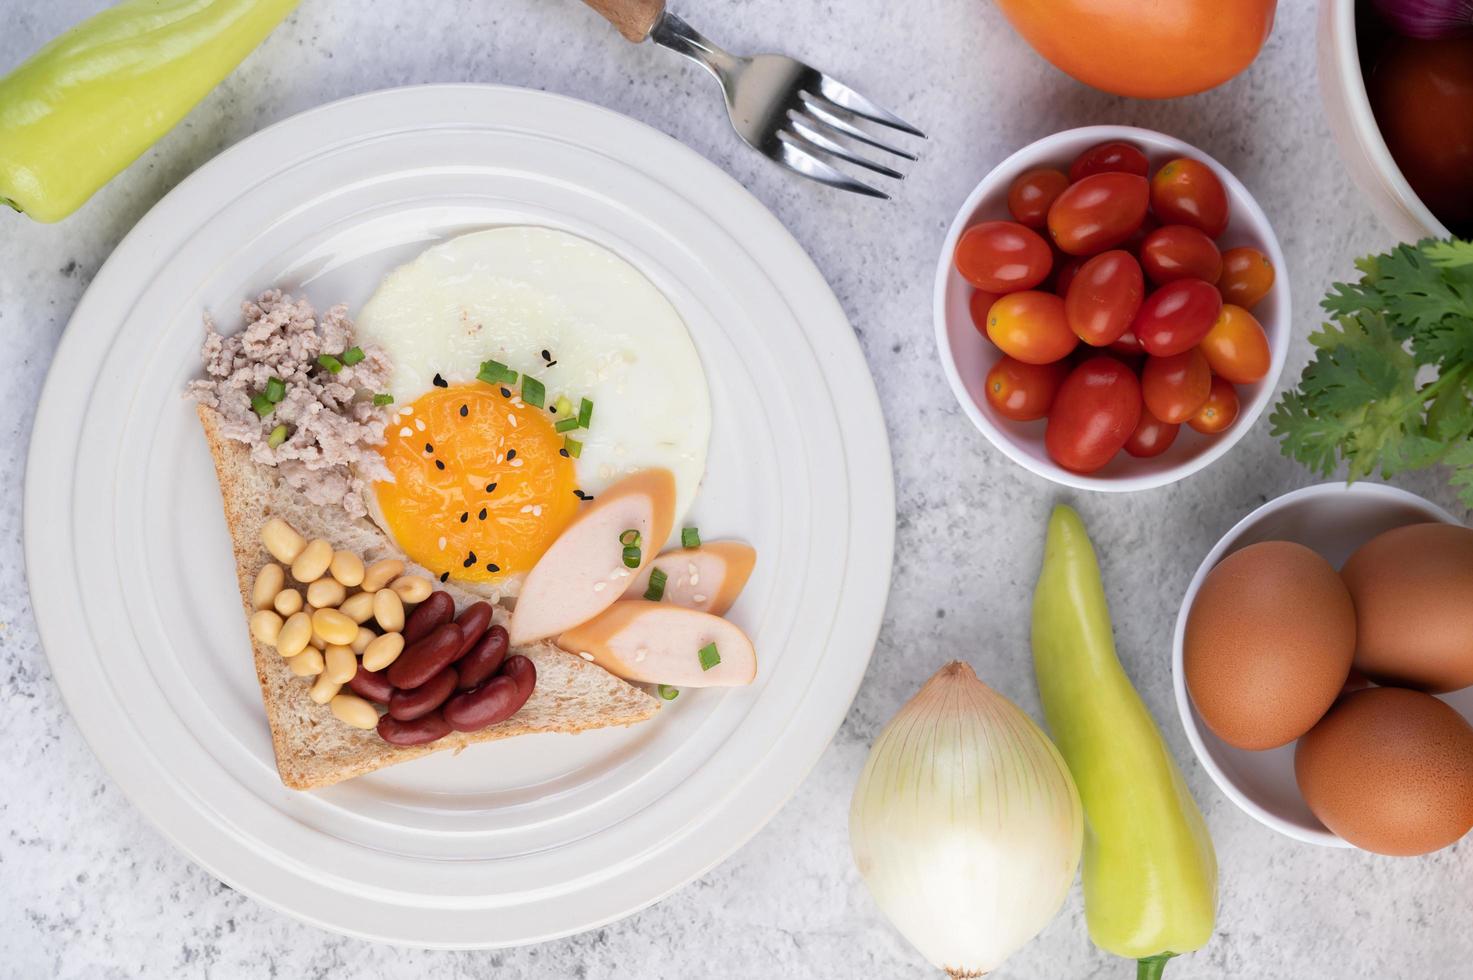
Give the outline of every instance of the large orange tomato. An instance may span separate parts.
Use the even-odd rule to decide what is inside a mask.
[[[1016,29],[1045,58],[1076,79],[1113,94],[1141,98],[1171,98],[1197,93],[1217,86],[1240,73],[1254,60],[1272,27],[1277,0],[1022,0],[995,0]]]

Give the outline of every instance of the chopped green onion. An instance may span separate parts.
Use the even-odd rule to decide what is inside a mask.
[[[593,409],[593,402],[587,398],[583,398],[580,402],[578,417],[578,422],[581,427],[586,429],[590,426]]]
[[[695,549],[700,547],[701,541],[698,528],[694,527],[687,527],[682,529],[681,536],[682,546],[687,549]]]
[[[274,410],[275,406],[264,393],[257,393],[251,397],[251,405],[256,414],[263,418],[271,414]]]
[[[668,577],[664,571],[657,567],[651,570],[648,587],[644,594],[643,598],[650,601],[658,602],[662,600]]]
[[[545,405],[545,387],[540,380],[524,375],[522,380],[521,391],[522,398],[525,403],[534,407],[541,408]]]
[[[624,566],[634,570],[640,566],[642,559],[642,550],[637,546],[624,546],[622,554]]]
[[[267,399],[272,403],[279,403],[284,399],[286,391],[285,383],[279,378],[274,376],[268,379],[264,392]]]
[[[322,354],[317,357],[316,363],[330,373],[335,375],[341,371],[343,367],[343,363],[335,356],[328,354]]]
[[[268,439],[268,446],[273,449],[281,445],[287,439],[287,428],[285,424],[279,424],[271,432]]]
[[[385,393],[378,393],[373,396],[372,401],[373,405],[381,407],[389,405],[394,402],[394,398],[391,394]]]
[[[477,376],[478,380],[491,384],[515,384],[519,374],[502,363],[492,359],[482,363]]]
[[[577,418],[569,417],[556,421],[554,425],[555,431],[559,433],[563,433],[579,428]]]
[[[557,415],[569,415],[573,409],[570,401],[566,395],[560,395],[554,404]]]
[[[564,448],[572,458],[580,458],[583,443],[570,437],[565,436],[564,441]]]
[[[721,660],[716,644],[713,642],[701,648],[698,653],[699,661],[703,671],[707,671],[720,664]]]
[[[354,346],[347,349],[340,354],[341,363],[348,366],[354,365],[364,360],[365,354],[361,347]]]
[[[621,533],[619,540],[622,545],[638,547],[642,541],[642,537],[639,531],[634,529],[628,529]]]
[[[677,688],[664,684],[660,684],[657,688],[659,696],[666,701],[673,701],[680,693]]]

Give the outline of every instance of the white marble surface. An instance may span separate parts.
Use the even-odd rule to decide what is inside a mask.
[[[1168,666],[1170,631],[1179,597],[1202,553],[1246,510],[1312,478],[1279,454],[1264,421],[1221,463],[1181,485],[1126,497],[1064,495],[994,453],[954,405],[936,361],[929,312],[934,257],[955,207],[985,170],[1019,145],[1060,128],[1105,120],[1158,128],[1204,147],[1239,174],[1278,225],[1295,291],[1296,341],[1288,378],[1304,363],[1318,294],[1359,255],[1389,242],[1349,182],[1321,116],[1314,75],[1313,3],[1286,0],[1268,48],[1245,76],[1206,96],[1160,104],[1119,101],[1079,86],[1035,58],[985,0],[924,0],[911,4],[687,0],[677,9],[714,38],[750,50],[790,50],[850,81],[933,134],[927,157],[893,204],[872,204],[790,178],[742,146],[728,129],[708,78],[662,51],[625,45],[576,0],[440,0],[416,4],[311,0],[173,133],[67,223],[48,227],[0,214],[0,388],[8,405],[0,430],[0,640],[0,840],[0,975],[20,977],[308,976],[581,977],[930,976],[925,964],[878,915],[850,862],[845,831],[848,796],[872,737],[921,679],[950,656],[967,657],[985,679],[1036,714],[1025,622],[1048,506],[1074,497],[1101,548],[1122,654],[1182,764],[1216,838],[1222,869],[1220,925],[1210,947],[1171,965],[1169,977],[1466,977],[1473,944],[1468,922],[1469,843],[1421,860],[1396,860],[1297,845],[1255,824],[1216,790],[1192,758],[1173,711]],[[442,953],[392,948],[326,934],[237,894],[188,862],[140,818],[97,764],[62,705],[34,631],[23,575],[20,494],[32,414],[50,358],[78,297],[121,236],[167,190],[214,154],[265,125],[322,102],[384,87],[435,81],[496,81],[573,95],[622,111],[679,138],[734,174],[779,215],[816,260],[851,315],[878,378],[894,448],[899,507],[895,585],[868,678],[836,740],[795,799],[737,856],[652,909],[590,934],[530,948],[491,953]],[[1089,945],[1077,893],[1059,919],[995,975],[1009,978],[1126,977],[1131,971]],[[104,0],[2,0],[0,71],[6,71],[52,35],[104,5]],[[1402,484],[1454,507],[1440,475],[1423,475]]]

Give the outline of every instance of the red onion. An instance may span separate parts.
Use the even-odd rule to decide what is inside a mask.
[[[1374,5],[1397,32],[1409,37],[1421,39],[1440,39],[1473,33],[1473,0],[1374,0]]]

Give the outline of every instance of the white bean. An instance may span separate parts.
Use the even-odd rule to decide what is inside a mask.
[[[350,646],[356,654],[361,655],[372,641],[377,638],[377,634],[372,630],[360,625],[356,635]]]
[[[274,596],[273,603],[275,610],[283,616],[291,616],[303,609],[303,597],[301,592],[294,588],[284,588]]]
[[[279,632],[276,642],[277,651],[284,657],[291,658],[302,653],[307,647],[312,635],[312,618],[304,612],[297,612],[286,619]]]
[[[336,609],[322,608],[316,610],[312,615],[313,632],[331,645],[349,645],[357,635],[358,624]]]
[[[252,595],[253,609],[262,610],[270,608],[276,595],[281,591],[285,582],[285,573],[280,565],[273,563],[266,563],[258,573],[253,584]]]
[[[263,544],[275,559],[285,565],[293,564],[306,546],[307,542],[291,525],[279,518],[272,518],[263,527],[261,534]]]
[[[339,550],[333,556],[328,569],[335,580],[344,586],[349,588],[358,586],[363,582],[366,571],[363,561],[353,552]]]
[[[358,662],[357,657],[351,647],[343,645],[329,645],[324,652],[325,666],[325,675],[339,685],[348,683],[356,673],[358,668]]]
[[[361,625],[373,617],[373,594],[365,592],[360,592],[347,597],[339,606],[339,611]]]
[[[251,636],[263,644],[272,645],[276,644],[283,622],[283,618],[273,611],[268,609],[260,609],[252,615],[249,622]]]
[[[367,730],[375,728],[379,720],[378,712],[371,703],[354,695],[341,693],[330,699],[331,712],[341,721],[356,728]]]
[[[405,565],[402,560],[389,558],[375,562],[366,569],[364,577],[360,585],[364,592],[376,592],[386,587],[404,572]]]
[[[309,696],[316,704],[325,704],[337,696],[343,684],[331,680],[328,674],[324,673],[318,676],[309,690]]]
[[[334,552],[330,543],[324,539],[318,538],[308,543],[291,565],[291,571],[294,578],[304,584],[310,584],[323,576],[327,571],[332,559]]]
[[[389,586],[405,604],[415,604],[423,601],[434,591],[434,585],[429,579],[416,575],[404,575],[392,582]]]
[[[290,659],[288,664],[293,673],[298,676],[316,676],[323,673],[325,665],[322,653],[315,649],[309,648],[297,656]]]
[[[405,619],[404,607],[400,595],[391,588],[382,589],[374,594],[374,616],[381,628],[388,632],[396,632],[403,629]]]
[[[362,665],[365,670],[376,672],[385,668],[394,662],[402,652],[405,645],[402,633],[393,632],[377,637],[368,644],[362,655]]]
[[[307,589],[307,602],[317,608],[337,608],[347,597],[346,589],[342,584],[330,577],[323,577],[311,583]]]

